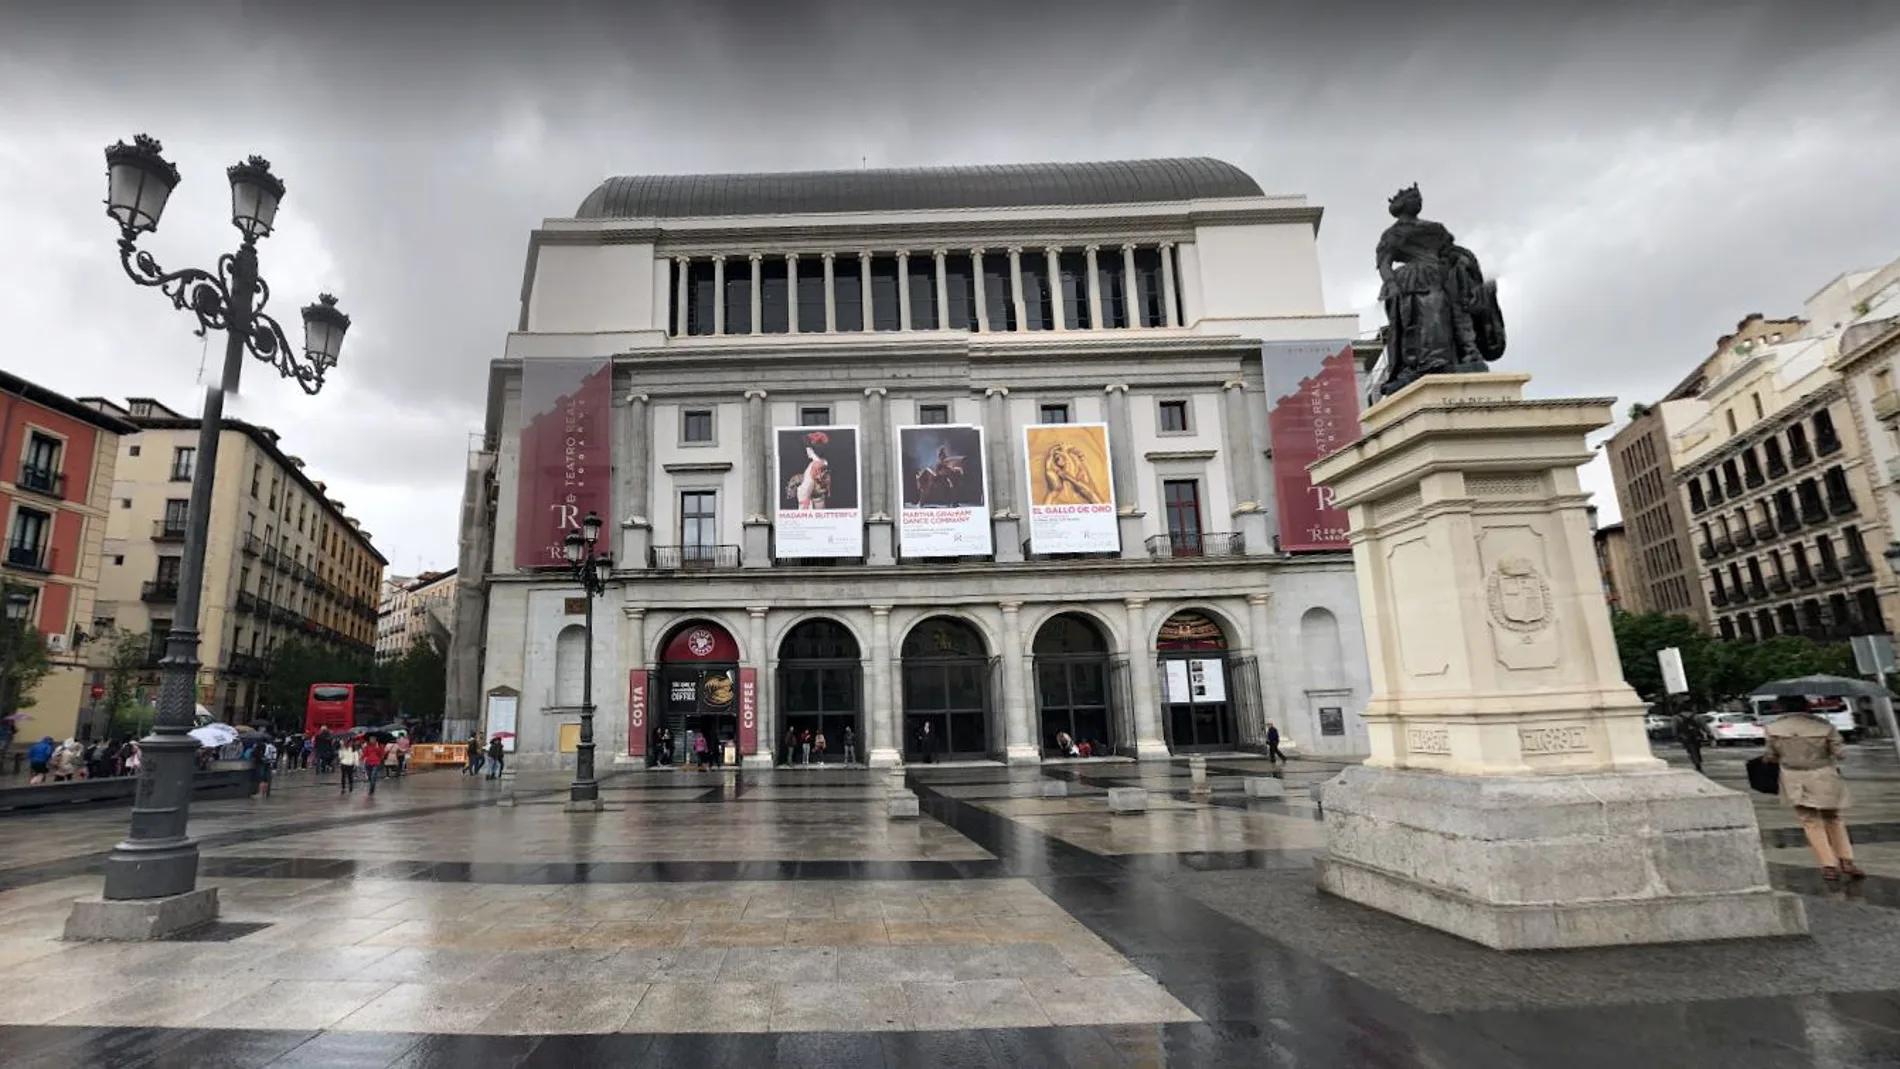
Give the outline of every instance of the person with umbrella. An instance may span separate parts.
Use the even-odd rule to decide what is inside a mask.
[[[1691,708],[1676,709],[1673,721],[1675,734],[1687,753],[1696,772],[1703,772],[1702,748],[1715,741],[1712,733]]]
[[[1780,767],[1780,797],[1793,807],[1809,845],[1821,866],[1823,879],[1835,883],[1844,876],[1859,880],[1866,875],[1854,861],[1852,844],[1841,815],[1851,802],[1838,766],[1844,754],[1844,743],[1838,728],[1812,712],[1807,697],[1791,696],[1779,699],[1781,715],[1767,725],[1764,760]]]

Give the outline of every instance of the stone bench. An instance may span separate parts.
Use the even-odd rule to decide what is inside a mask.
[[[1107,794],[1110,813],[1136,813],[1145,812],[1148,807],[1148,791],[1143,788],[1127,787],[1109,788]]]
[[[1285,781],[1277,777],[1257,776],[1244,777],[1243,784],[1244,793],[1248,798],[1282,800],[1286,797]]]
[[[916,819],[920,817],[920,806],[917,796],[909,793],[901,794],[893,793],[887,799],[887,811],[889,819],[895,820],[906,819]]]
[[[1040,796],[1046,798],[1063,798],[1068,796],[1070,792],[1070,783],[1065,780],[1052,780],[1047,779],[1040,782]]]

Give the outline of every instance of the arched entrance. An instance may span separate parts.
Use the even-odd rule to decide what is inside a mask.
[[[941,616],[924,620],[909,631],[901,647],[904,703],[903,745],[906,761],[927,761],[942,757],[971,758],[985,756],[990,751],[988,734],[992,700],[990,681],[996,670],[982,635],[967,621]],[[923,743],[926,724],[930,732],[928,747]]]
[[[779,645],[778,694],[780,737],[771,741],[778,760],[800,760],[797,750],[785,755],[786,730],[824,736],[827,746],[822,756],[814,751],[811,762],[842,763],[846,760],[847,729],[857,762],[864,761],[864,726],[862,720],[861,651],[855,638],[847,628],[832,619],[810,619],[795,626]]]
[[[1204,613],[1189,610],[1176,613],[1162,625],[1156,642],[1164,727],[1171,750],[1176,753],[1237,748],[1240,742],[1236,731],[1227,638],[1220,624]]]
[[[656,733],[663,727],[671,732],[673,763],[685,763],[692,753],[693,733],[706,734],[710,759],[718,763],[724,743],[737,743],[739,704],[739,652],[736,642],[724,628],[707,620],[681,624],[669,636],[661,652],[659,709],[653,729]]]
[[[1108,641],[1095,623],[1080,614],[1066,613],[1051,618],[1038,630],[1033,645],[1040,731],[1038,742],[1044,757],[1068,756],[1058,742],[1058,736],[1066,733],[1076,750],[1087,756],[1104,756],[1114,752],[1113,721],[1110,698],[1110,658]]]

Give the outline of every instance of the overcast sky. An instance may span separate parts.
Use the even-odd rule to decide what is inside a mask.
[[[232,243],[223,167],[253,152],[268,157],[290,189],[263,264],[286,326],[321,288],[335,291],[355,321],[340,368],[315,400],[254,362],[231,413],[270,425],[368,528],[396,571],[452,566],[467,435],[480,429],[486,369],[516,318],[527,234],[543,217],[568,215],[603,175],[1214,155],[1250,171],[1269,192],[1302,192],[1327,210],[1320,236],[1328,305],[1379,326],[1371,251],[1393,188],[1421,182],[1428,216],[1446,223],[1498,279],[1512,345],[1505,364],[1537,375],[1534,392],[1653,400],[1747,312],[1790,313],[1835,274],[1900,256],[1900,14],[1887,2],[1510,3],[1390,4],[1080,0],[922,4],[875,2],[538,3],[517,8],[405,3],[85,3],[0,15],[0,365],[68,394],[149,395],[195,415],[206,346],[163,298],[123,279],[103,208],[103,146],[141,131],[158,136],[185,177],[150,247],[167,267],[209,263]],[[1601,460],[1587,474],[1607,517],[1616,513]]]

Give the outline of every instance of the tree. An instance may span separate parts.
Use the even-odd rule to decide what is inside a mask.
[[[0,678],[0,706],[5,713],[31,708],[35,703],[33,693],[38,684],[52,671],[52,664],[44,637],[37,628],[11,621],[0,622],[0,660],[6,667],[4,678]]]
[[[1843,644],[1820,644],[1799,636],[1780,636],[1759,642],[1733,642],[1710,638],[1691,618],[1658,613],[1640,614],[1614,612],[1611,619],[1625,678],[1644,700],[1659,701],[1664,697],[1658,650],[1676,646],[1681,652],[1691,700],[1704,709],[1729,699],[1745,696],[1766,682],[1812,674],[1855,675],[1851,648]]]
[[[103,657],[106,693],[101,703],[108,716],[107,736],[121,738],[142,737],[148,732],[155,717],[153,710],[140,699],[139,682],[150,657],[151,637],[148,633],[113,628],[96,637],[94,641]]]
[[[1625,679],[1646,701],[1661,701],[1665,694],[1658,653],[1662,649],[1673,647],[1680,649],[1691,695],[1707,703],[1718,655],[1711,651],[1712,641],[1691,618],[1661,613],[1635,614],[1618,611],[1612,615],[1612,626]]]
[[[425,636],[421,636],[398,658],[381,669],[382,681],[390,687],[398,708],[405,717],[420,724],[440,724],[446,699],[446,661],[434,642]]]

